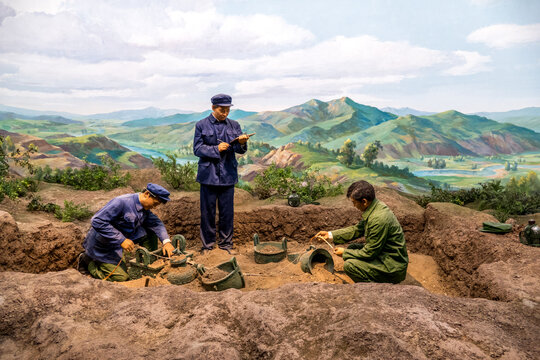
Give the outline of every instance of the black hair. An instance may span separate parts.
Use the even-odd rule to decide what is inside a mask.
[[[347,191],[347,198],[349,198],[357,201],[361,201],[361,199],[365,199],[368,201],[373,201],[375,198],[375,192],[374,188],[371,184],[364,180],[360,180],[355,182],[350,185]]]

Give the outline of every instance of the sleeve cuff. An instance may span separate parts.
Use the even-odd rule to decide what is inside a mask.
[[[164,245],[171,242],[171,241],[168,237],[166,240],[165,238],[162,242],[162,245]]]
[[[332,232],[328,232],[329,239],[332,240],[333,240],[333,236]]]

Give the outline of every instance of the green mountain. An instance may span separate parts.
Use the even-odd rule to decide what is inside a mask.
[[[55,115],[41,115],[35,116],[23,115],[11,112],[0,112],[0,120],[3,121],[16,120],[20,119],[23,120],[27,120],[50,121],[51,123],[64,124],[83,124],[83,122],[66,118],[61,116]]]
[[[112,139],[127,146],[135,146],[158,151],[165,152],[177,149],[180,146],[190,144],[193,142],[194,131],[196,122],[193,121],[188,123],[183,123],[168,125],[152,126],[141,128],[127,132],[112,133],[108,135]]]
[[[540,135],[532,130],[510,124],[499,122],[475,115],[466,115],[452,110],[433,115],[421,116],[407,115],[375,126],[350,136],[343,136],[323,145],[333,148],[339,148],[347,138],[356,141],[360,150],[373,141],[379,140],[383,146],[381,155],[392,158],[398,158],[417,157],[421,155],[446,155],[450,156],[463,155],[475,155],[484,156],[498,154],[509,154],[540,150]]]
[[[258,136],[258,140],[265,141],[273,145],[279,145],[300,140],[314,142],[327,142],[344,135],[350,135],[395,118],[395,115],[381,111],[377,108],[359,104],[347,97],[325,102],[313,99],[303,104],[280,111],[258,113],[240,120],[240,122],[247,132],[256,131],[256,127],[265,123],[271,131],[265,132]]]
[[[153,167],[152,161],[133,151],[102,135],[97,135],[89,135],[77,137],[66,137],[66,136],[46,139],[49,143],[57,146],[81,159],[85,159],[91,163],[101,164],[100,155],[107,154],[113,159],[121,164],[122,168],[148,168]]]
[[[206,111],[197,113],[181,114],[176,114],[164,117],[154,118],[146,118],[128,121],[122,123],[122,126],[133,127],[141,127],[152,126],[167,125],[179,123],[185,123],[200,120],[208,116],[211,112],[211,109]],[[255,112],[247,112],[247,111],[232,109],[229,116],[232,119],[236,120],[255,114]]]
[[[325,103],[314,99],[303,104],[280,111],[271,111],[255,113],[232,111],[230,117],[239,121],[245,133],[257,133],[254,139],[278,146],[300,140],[314,142],[325,142],[346,135],[350,135],[395,118],[395,115],[383,112],[374,107],[358,104],[345,97]],[[108,136],[123,144],[138,146],[160,151],[165,151],[174,149],[181,145],[186,145],[192,143],[195,121],[209,115],[207,113],[179,114],[166,118],[162,118],[158,121],[146,119],[131,121],[124,124],[134,127],[138,127],[148,123],[153,125],[134,130],[118,132],[110,132]],[[157,122],[168,123],[173,121],[176,123],[158,126]],[[239,119],[238,115],[248,115]]]
[[[537,132],[540,132],[540,107],[529,107],[526,108],[504,112],[489,112],[477,113],[477,115],[483,116],[500,122],[504,122],[509,123],[534,130]]]

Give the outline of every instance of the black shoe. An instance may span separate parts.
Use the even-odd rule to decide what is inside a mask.
[[[87,256],[85,252],[82,252],[77,258],[77,269],[81,274],[86,275],[90,275],[89,271],[88,270],[88,265],[91,260],[92,259],[88,256]]]

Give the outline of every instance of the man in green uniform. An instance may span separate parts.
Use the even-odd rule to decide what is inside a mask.
[[[341,244],[365,236],[365,244],[351,244],[348,248],[336,247],[333,253],[344,258],[344,272],[356,282],[380,282],[399,283],[405,279],[408,262],[408,258],[403,231],[397,219],[391,210],[381,201],[375,198],[375,191],[372,185],[362,180],[354,183],[348,188],[347,198],[352,201],[353,205],[362,212],[362,220],[356,225],[333,231],[320,231],[315,237],[320,240],[332,240],[336,244]]]

